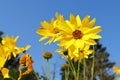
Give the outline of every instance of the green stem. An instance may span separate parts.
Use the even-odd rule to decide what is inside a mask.
[[[50,70],[50,64],[49,60],[47,60],[48,66],[48,76],[49,80],[53,80],[51,79]]]
[[[71,60],[68,58],[68,62],[70,67],[73,72],[73,73],[75,80],[76,80],[77,76],[76,78],[76,73],[75,68]]]
[[[17,80],[11,76],[10,75],[10,79],[15,80]]]
[[[86,80],[86,69],[85,71],[86,67],[86,61],[84,57],[83,62],[83,66],[84,64],[83,71],[83,80]]]
[[[77,75],[77,80],[79,80],[80,75],[79,77],[80,73],[80,49],[78,49],[79,58],[78,63]]]
[[[68,80],[69,76],[69,66],[66,71],[66,68],[65,71],[65,80]]]
[[[43,71],[44,72],[43,75],[46,76],[46,66],[44,62],[45,62],[45,60],[42,56],[42,59]],[[44,52],[44,41],[42,44],[42,50],[41,48],[42,51],[42,55]]]
[[[78,65],[77,76],[77,80],[79,80],[80,68],[80,62],[78,60]]]
[[[94,57],[95,57],[93,52],[93,57],[92,64],[91,75],[91,80],[95,79],[94,78]],[[93,45],[93,49],[94,51],[94,47]]]
[[[34,73],[37,79],[38,80],[40,80],[38,74],[33,70]]]

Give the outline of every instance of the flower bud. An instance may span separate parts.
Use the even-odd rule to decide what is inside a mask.
[[[52,53],[48,51],[44,53],[43,54],[44,59],[48,59],[47,60],[52,58]]]

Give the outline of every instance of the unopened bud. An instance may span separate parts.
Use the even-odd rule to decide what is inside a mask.
[[[52,53],[48,51],[44,53],[43,52],[43,57],[48,60],[49,59],[53,58],[52,57]]]

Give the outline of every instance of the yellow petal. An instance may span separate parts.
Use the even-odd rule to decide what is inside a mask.
[[[28,50],[31,46],[32,45],[27,45],[25,48],[25,50]]]
[[[38,40],[41,41],[42,41],[48,38],[48,36],[43,36],[45,37],[42,37]]]
[[[93,50],[87,50],[86,53],[88,55],[93,53],[95,51]]]
[[[85,31],[84,30],[84,34],[97,33],[101,31],[102,31],[101,26],[96,26],[93,28],[89,29]]]
[[[77,26],[77,24],[75,16],[72,14],[70,14],[70,22],[76,26]]]
[[[5,65],[7,58],[6,59],[7,56],[3,57],[0,57],[0,66],[1,68]]]
[[[39,29],[35,32],[38,34],[44,36],[48,36],[50,32],[48,31],[50,30],[38,28]]]
[[[54,39],[54,37],[52,37],[44,44],[47,45],[45,44],[50,44]]]
[[[103,38],[101,36],[96,34],[92,34],[90,38],[93,39],[98,39]]]
[[[82,49],[84,46],[84,41],[82,40],[76,40],[74,44],[76,48],[77,48],[80,49],[78,48]]]
[[[16,36],[15,41],[16,42],[18,40],[19,36]]]
[[[6,68],[2,68],[2,70],[1,71],[4,78],[10,78],[9,74],[9,70]]]
[[[86,15],[88,16],[86,16],[82,19],[82,23],[83,25],[90,22],[89,21],[90,16]]]
[[[63,21],[64,20],[63,16],[58,14],[57,12],[56,15],[57,20]]]
[[[62,37],[63,36],[58,36],[58,38],[57,36],[53,42],[55,42],[61,39]]]
[[[88,39],[90,40],[86,40],[85,43],[91,45],[96,45],[97,44],[94,40]]]
[[[57,21],[59,20],[55,21],[54,26],[55,24],[56,28],[58,28],[60,30],[64,31],[64,32],[69,34],[72,33],[72,30],[65,21]]]
[[[101,36],[94,33],[95,34],[88,34],[83,36],[82,38],[83,40],[94,39],[98,39],[103,38]]]
[[[67,45],[65,47],[67,50],[69,46],[70,47],[73,43],[74,45],[75,39],[72,39],[70,40],[66,43],[63,44]]]
[[[72,24],[67,20],[66,21],[66,22],[73,32],[74,30],[75,32],[75,28],[76,26]]]
[[[85,43],[83,51],[84,50],[88,50],[90,47],[90,45],[86,44]]]
[[[117,74],[120,74],[120,68],[119,68],[116,66],[114,66],[113,69]]]
[[[47,29],[51,30],[51,28],[54,28],[49,25],[51,24],[46,21],[42,21],[44,22],[41,22],[42,28],[43,26],[46,30]]]
[[[82,26],[81,20],[79,15],[76,16],[77,26],[80,27]]]
[[[96,18],[93,18],[89,23],[88,27],[93,27],[96,21]]]

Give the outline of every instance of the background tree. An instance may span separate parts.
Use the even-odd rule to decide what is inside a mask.
[[[95,53],[94,57],[95,55],[94,60],[94,80],[114,80],[115,78],[115,74],[112,73],[112,69],[115,63],[116,62],[110,62],[109,60],[109,56],[110,56],[108,52],[106,52],[106,47],[102,47],[102,44],[99,44],[98,40],[95,41],[97,41],[97,45],[95,46],[94,47],[95,51],[94,55]],[[91,75],[92,61],[93,60],[92,53],[89,57],[89,59],[84,59],[85,61],[85,66],[86,64],[85,69],[85,74],[86,80],[90,80],[91,79]],[[62,66],[61,70],[61,74],[60,72],[62,79],[63,80],[65,80],[65,71],[69,72],[70,73],[69,75],[69,79],[67,80],[74,80],[74,77],[72,73],[73,73],[70,69],[69,67],[69,70],[68,69],[68,68],[64,66]],[[84,68],[83,62],[84,64],[83,59],[80,65],[80,80],[83,80],[83,68],[84,70],[83,66]],[[77,70],[78,62],[75,62],[72,60],[74,66]],[[69,63],[67,62],[66,62],[67,64]]]

